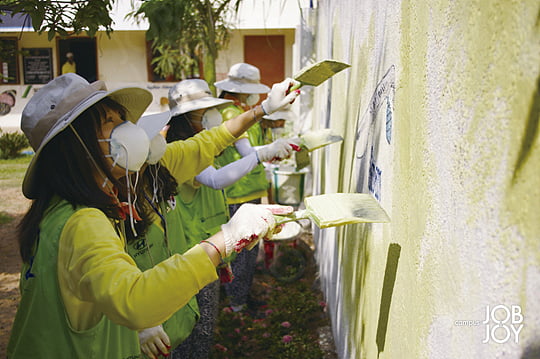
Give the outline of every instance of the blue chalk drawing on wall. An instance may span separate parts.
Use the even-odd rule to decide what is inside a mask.
[[[377,85],[369,103],[366,111],[358,121],[356,133],[355,152],[355,168],[352,173],[352,176],[356,176],[356,191],[360,193],[371,193],[380,201],[382,194],[382,170],[377,164],[379,149],[379,142],[383,132],[389,145],[391,142],[391,137],[393,118],[393,101],[395,90],[395,66],[392,65]],[[385,116],[377,116],[384,103],[386,112]]]
[[[373,160],[375,156],[371,156],[370,166],[369,171],[369,176],[368,187],[369,191],[377,200],[381,201],[381,185],[382,171],[376,164]],[[372,149],[373,151],[373,146]]]
[[[390,97],[389,95],[386,99],[387,100],[386,115],[386,139],[388,144],[392,143],[391,142],[392,122],[392,107]]]

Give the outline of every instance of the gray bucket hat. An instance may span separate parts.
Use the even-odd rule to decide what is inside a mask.
[[[169,105],[171,116],[175,116],[196,110],[214,107],[220,107],[226,104],[232,103],[232,101],[213,97],[208,85],[203,79],[187,79],[179,82],[169,89],[168,95]]]
[[[258,68],[252,65],[245,63],[238,63],[230,67],[227,79],[213,83],[215,86],[220,89],[225,91],[234,93],[257,94],[261,94],[268,93],[271,89],[267,86],[260,83],[260,73]]]
[[[29,100],[22,113],[21,128],[28,139],[35,153],[26,172],[22,186],[23,194],[30,199],[35,198],[35,182],[39,179],[35,179],[35,168],[41,152],[44,147],[49,141],[66,128],[84,111],[104,98],[109,97],[124,106],[127,111],[126,116],[129,121],[136,123],[152,100],[152,94],[145,89],[134,87],[127,87],[108,92],[103,81],[98,81],[91,83],[73,72],[57,77],[44,86]]]

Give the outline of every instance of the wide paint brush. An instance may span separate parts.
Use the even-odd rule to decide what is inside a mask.
[[[304,201],[306,209],[297,211],[284,216],[275,216],[278,224],[301,219],[310,219],[320,228],[325,228],[357,223],[386,223],[390,222],[390,218],[380,204],[371,194],[361,193],[333,193],[306,197]]]
[[[299,136],[300,138],[300,145],[295,154],[296,169],[297,171],[305,167],[310,164],[309,152],[321,148],[330,144],[343,141],[343,137],[335,132],[331,129],[318,129],[320,130],[309,131]]]
[[[299,88],[304,85],[317,86],[336,74],[345,69],[351,66],[350,65],[339,61],[326,59],[305,67],[301,70],[292,78],[300,83],[292,88],[288,91],[293,91]]]

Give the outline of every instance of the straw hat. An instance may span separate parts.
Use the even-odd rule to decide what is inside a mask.
[[[238,63],[230,67],[227,79],[214,83],[215,86],[220,89],[225,91],[234,93],[257,94],[262,94],[267,93],[271,90],[268,86],[260,83],[260,73],[258,68],[252,65],[245,63]]]
[[[121,88],[114,91],[107,91],[105,83],[101,81],[90,83],[79,75],[70,73],[57,77],[44,86],[29,100],[22,113],[21,128],[35,152],[34,156],[26,172],[23,182],[23,193],[29,199],[35,198],[35,166],[42,150],[47,143],[76,119],[84,111],[104,98],[109,97],[124,106],[127,110],[126,118],[135,124],[152,100],[152,96],[150,92],[142,88],[132,87]]]
[[[169,105],[171,116],[175,116],[196,110],[225,105],[226,104],[232,103],[232,101],[213,97],[208,85],[203,79],[188,79],[186,80],[182,80],[171,88],[168,93]]]

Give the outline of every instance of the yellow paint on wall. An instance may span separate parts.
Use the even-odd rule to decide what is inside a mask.
[[[472,256],[471,262],[490,264],[497,260],[499,268],[508,268],[508,274],[501,286],[527,282],[522,272],[514,269],[522,265],[524,253],[531,258],[530,263],[540,263],[538,207],[540,201],[539,86],[540,35],[537,17],[540,5],[537,1],[449,1],[438,0],[427,3],[420,1],[402,2],[399,22],[400,54],[395,98],[393,142],[394,148],[391,224],[375,237],[370,226],[348,226],[340,230],[337,239],[340,282],[344,285],[340,295],[343,316],[349,327],[347,343],[361,357],[397,358],[405,352],[409,358],[429,358],[437,348],[429,346],[434,325],[448,325],[448,332],[462,337],[464,330],[451,325],[470,300],[470,311],[481,307],[489,298],[469,289],[470,295],[455,297],[456,293],[467,293],[467,288],[479,288],[492,278],[484,272],[472,273],[463,253]],[[375,65],[384,68],[392,63],[370,64],[370,54],[377,46],[371,25],[370,33],[362,44],[352,43],[349,49],[352,67],[345,108],[332,107],[332,119],[346,130],[339,168],[339,189],[353,191],[355,186],[350,180],[355,124],[370,97],[371,84],[379,80],[372,69]],[[401,248],[384,349],[381,353],[377,334],[387,250],[395,242]],[[479,246],[475,247],[475,234],[466,233],[471,239],[468,249],[479,249],[478,253],[468,252],[453,243],[463,239],[451,237],[461,232],[455,228],[444,228],[446,219],[435,211],[447,210],[453,226],[459,226],[459,207],[469,210],[462,226],[478,231]],[[432,146],[437,124],[459,134],[448,150],[448,172],[436,172],[442,158]],[[456,208],[436,208],[442,195],[448,196],[447,205],[457,204]],[[450,347],[448,355],[463,353],[463,346],[439,343]],[[492,223],[497,226],[484,232],[482,227]],[[527,302],[524,288],[521,294],[522,304]],[[332,37],[340,43],[338,33]],[[452,186],[445,191],[446,181]],[[471,343],[479,345],[475,336]],[[338,54],[347,51],[339,47]],[[434,186],[443,193],[434,192]]]

